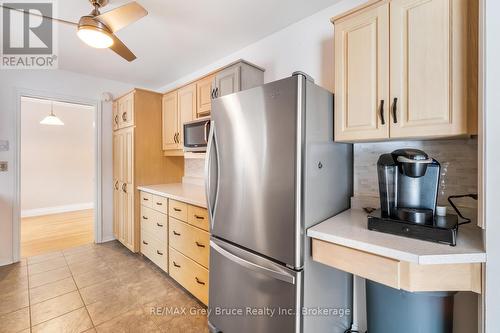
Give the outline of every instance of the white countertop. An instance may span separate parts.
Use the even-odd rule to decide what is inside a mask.
[[[448,245],[430,242],[368,230],[367,225],[367,215],[363,210],[349,209],[307,230],[307,236],[329,242],[394,259],[421,264],[447,264],[470,263],[486,262],[486,256],[482,239],[482,232],[480,228],[471,224],[461,226],[458,233],[457,244],[454,248]]]
[[[141,191],[147,192],[156,195],[184,202],[205,208],[207,207],[206,200],[205,190],[204,186],[197,185],[184,183],[173,183],[169,184],[165,184],[153,185],[142,186],[136,187]]]

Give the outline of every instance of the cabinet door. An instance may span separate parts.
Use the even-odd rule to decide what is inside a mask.
[[[122,160],[122,171],[123,175],[122,178],[122,182],[129,184],[133,184],[134,168],[134,130],[131,126],[131,128],[124,129],[122,135],[123,135]]]
[[[212,90],[213,88],[214,76],[208,76],[198,81],[196,85],[197,85],[197,117],[209,115],[211,110]]]
[[[241,65],[236,65],[225,69],[216,74],[215,81],[216,97],[219,97],[230,94],[240,91],[240,87]]]
[[[128,127],[134,125],[134,93],[131,93],[123,97],[118,100],[118,104],[119,122],[120,122],[119,127],[122,128]]]
[[[178,112],[179,116],[178,145],[178,149],[183,149],[183,123],[191,121],[196,117],[196,85],[195,83],[184,87],[178,90]]]
[[[457,107],[452,106],[452,45],[451,41],[452,35],[456,31],[451,31],[452,16],[452,6],[459,6],[462,0],[393,0],[390,5],[391,29],[390,35],[391,51],[391,137],[396,138],[461,134],[462,119]]]
[[[162,103],[162,134],[163,150],[178,149],[177,141],[178,125],[179,124],[178,117],[177,95],[177,91],[174,91],[163,96]]]
[[[115,132],[113,136],[113,233],[115,238],[119,239],[121,221],[122,213],[121,201],[122,171],[122,153],[123,135],[119,132]]]
[[[119,117],[118,106],[118,102],[114,100],[113,105],[112,116],[113,130],[117,130],[119,127]]]
[[[349,141],[389,138],[388,114],[389,100],[389,6],[386,2],[374,7],[372,7],[341,20],[335,24],[335,141]]]

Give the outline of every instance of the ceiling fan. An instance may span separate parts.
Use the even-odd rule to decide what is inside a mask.
[[[130,62],[137,58],[115,34],[119,30],[129,25],[147,15],[148,13],[141,5],[134,1],[122,6],[107,12],[101,13],[100,9],[108,4],[109,0],[89,0],[93,8],[89,15],[85,15],[81,17],[78,23],[37,14],[30,12],[30,14],[77,27],[77,34],[80,39],[88,45],[95,48],[109,48],[126,60]],[[1,6],[7,9],[23,12],[23,10],[12,8],[2,5]]]

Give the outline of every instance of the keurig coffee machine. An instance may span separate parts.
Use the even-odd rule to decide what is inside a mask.
[[[374,212],[368,216],[368,228],[372,230],[453,245],[456,245],[456,241],[458,226],[458,219],[456,215],[437,216],[436,210],[440,172],[440,165],[438,161],[429,157],[425,152],[415,149],[398,149],[389,154],[384,154],[379,157],[377,164],[381,209]]]

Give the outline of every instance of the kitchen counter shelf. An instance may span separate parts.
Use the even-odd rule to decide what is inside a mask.
[[[481,266],[487,260],[483,245],[481,229],[471,225],[465,225],[460,228],[456,247],[371,231],[367,229],[367,214],[360,210],[351,209],[341,213],[309,229],[306,234],[312,238],[314,260],[322,263],[395,288],[411,291],[472,291],[480,294],[482,289]]]
[[[167,198],[180,201],[197,206],[205,208],[207,207],[206,201],[205,188],[202,186],[192,184],[182,183],[173,183],[169,184],[165,184],[142,186],[138,187],[139,190],[156,195]]]

